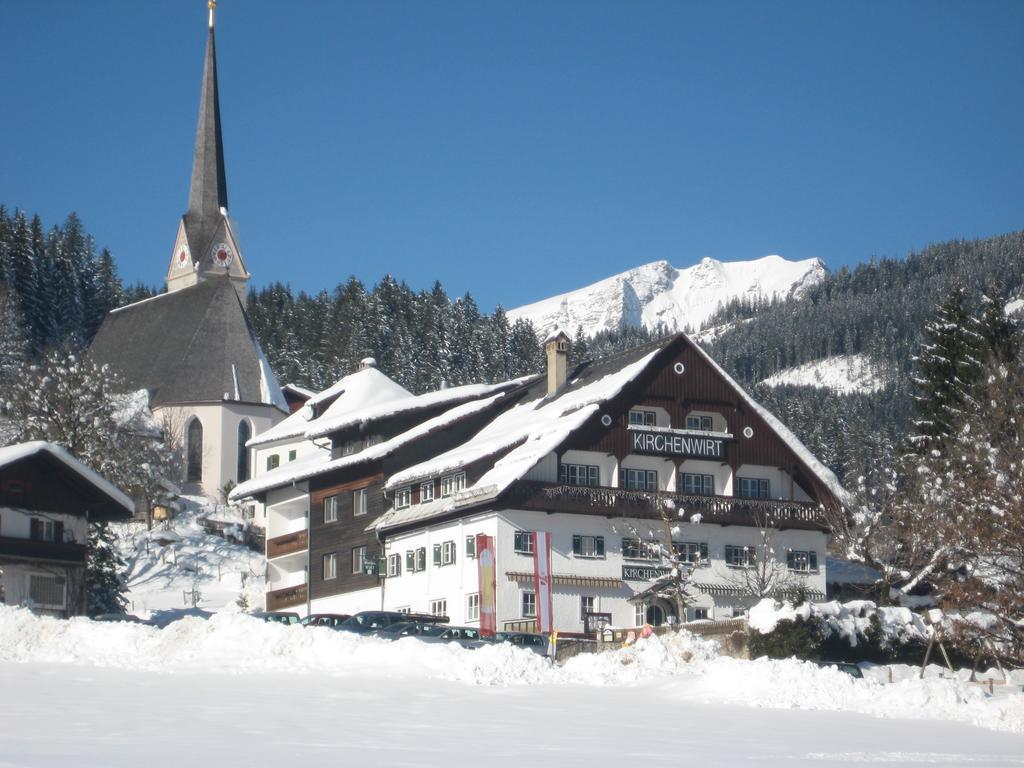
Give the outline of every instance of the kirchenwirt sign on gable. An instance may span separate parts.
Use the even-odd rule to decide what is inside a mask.
[[[684,457],[725,460],[728,438],[722,436],[702,435],[691,432],[676,432],[653,430],[631,427],[629,431],[632,452],[662,455],[682,456]]]

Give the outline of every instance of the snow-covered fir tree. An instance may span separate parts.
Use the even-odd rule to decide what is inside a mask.
[[[112,613],[117,614],[124,613],[127,603],[124,593],[126,588],[124,576],[126,564],[117,551],[112,532],[107,524],[92,524],[90,528],[87,549],[86,571],[87,577],[86,611],[89,616]]]

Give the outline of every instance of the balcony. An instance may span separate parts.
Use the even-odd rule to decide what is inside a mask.
[[[275,611],[304,604],[307,599],[307,586],[303,583],[302,585],[274,590],[266,593],[266,611]]]
[[[267,540],[266,545],[266,557],[269,559],[280,557],[298,552],[303,551],[308,547],[308,531],[304,529],[299,531],[275,537]]]
[[[0,537],[0,556],[20,559],[43,560],[68,563],[85,564],[86,548],[83,544],[53,542],[7,537]]]
[[[654,492],[606,487],[578,486],[530,481],[520,481],[511,488],[507,497],[512,504],[524,509],[580,514],[594,514],[610,517],[627,517],[645,519],[661,519],[666,512],[669,518],[683,522],[701,522],[722,525],[767,526],[778,528],[829,531],[822,511],[816,503],[785,500],[751,499],[723,496],[688,495],[671,492]]]

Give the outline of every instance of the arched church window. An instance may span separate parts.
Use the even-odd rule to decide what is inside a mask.
[[[250,471],[249,452],[246,445],[252,435],[252,431],[248,420],[244,419],[238,424],[237,449],[237,482],[240,483],[248,479]]]
[[[202,478],[203,438],[203,427],[198,418],[194,418],[189,424],[187,431],[186,464],[186,482],[200,482]]]

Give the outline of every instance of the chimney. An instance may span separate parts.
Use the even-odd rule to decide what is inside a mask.
[[[563,388],[566,382],[567,374],[567,358],[570,341],[569,337],[564,331],[556,330],[545,339],[544,345],[547,361],[547,392],[549,396]]]
[[[358,370],[363,370],[369,368],[377,368],[377,363],[375,359],[376,358],[368,357],[361,360],[358,365]]]

